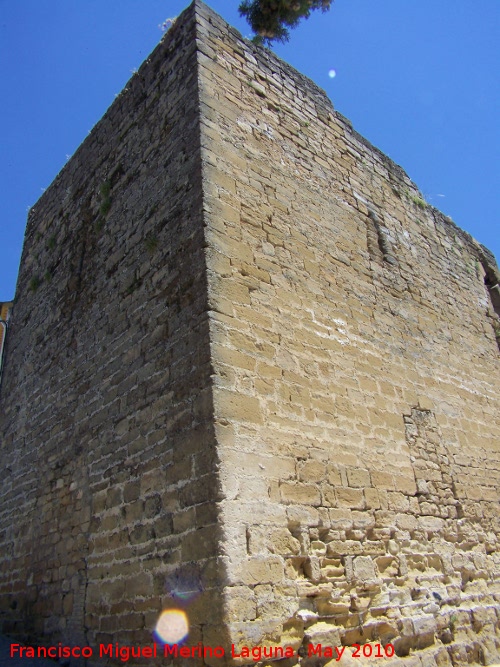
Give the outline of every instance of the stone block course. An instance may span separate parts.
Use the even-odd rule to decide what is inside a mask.
[[[434,332],[434,345],[439,346],[440,315],[434,304],[439,301],[442,286],[435,288],[415,274],[415,255],[421,237],[420,256],[426,256],[430,274],[437,275],[448,262],[435,243],[435,222],[442,237],[455,237],[462,252],[468,245],[446,221],[424,219],[429,231],[417,225],[413,231],[415,209],[392,192],[416,191],[403,173],[353,133],[335,111],[323,116],[335,129],[332,149],[326,154],[317,147],[328,144],[327,131],[318,142],[316,107],[304,102],[304,89],[295,90],[285,106],[280,99],[271,101],[272,113],[263,108],[277,92],[267,79],[255,77],[259,82],[243,91],[245,105],[234,125],[235,112],[223,103],[214,108],[210,138],[221,145],[247,142],[251,132],[253,186],[241,164],[233,161],[233,168],[242,172],[237,180],[241,211],[252,211],[241,218],[244,252],[254,249],[254,265],[270,274],[271,292],[256,282],[248,282],[248,269],[232,274],[234,279],[251,286],[251,305],[240,322],[227,322],[228,328],[218,330],[215,358],[224,359],[231,347],[247,350],[252,359],[260,357],[255,329],[247,324],[271,306],[282,324],[275,320],[270,329],[279,339],[268,339],[275,368],[271,374],[263,364],[234,364],[240,373],[260,375],[266,368],[266,382],[245,384],[259,395],[264,422],[255,428],[275,431],[277,441],[296,432],[297,419],[307,425],[305,459],[297,462],[296,479],[280,483],[278,496],[270,485],[271,496],[286,502],[297,519],[313,525],[317,519],[298,512],[299,506],[321,509],[321,504],[331,508],[329,518],[343,533],[325,543],[312,538],[298,542],[312,552],[339,554],[341,558],[367,558],[366,565],[376,582],[375,568],[380,564],[387,582],[408,580],[414,567],[433,570],[431,561],[406,560],[401,550],[411,555],[419,540],[430,540],[446,531],[442,517],[456,520],[456,491],[460,473],[454,468],[449,455],[415,461],[405,439],[405,416],[414,405],[423,411],[436,411],[435,419],[444,424],[445,413],[439,413],[427,394],[431,389],[436,399],[461,395],[454,379],[446,370],[437,383],[431,366],[417,368],[409,361],[411,350],[403,363],[395,363],[405,348],[423,344],[422,332]],[[371,258],[369,248],[354,257],[363,244],[345,234],[350,201],[365,217],[370,210],[358,197],[384,211],[384,232],[400,276],[378,255]],[[315,424],[341,422],[362,435],[357,444],[345,433],[352,453],[337,443],[335,457],[348,463],[347,471],[312,459],[312,443],[320,436]],[[342,187],[343,210],[332,216],[336,199],[321,207],[322,215],[309,215],[307,232],[300,219],[288,224],[289,211],[317,210],[317,198],[313,203],[308,191],[325,192],[319,185],[327,169],[348,177],[349,187]],[[295,168],[306,166],[311,177],[304,189],[299,204],[280,166],[272,177],[264,162],[277,158],[279,137],[294,140],[283,149],[294,152]],[[317,234],[335,217],[345,225],[335,224],[335,244],[328,248],[329,256],[312,243],[313,218]],[[336,299],[338,316],[327,294],[333,284],[337,290],[352,280],[342,266],[357,274],[356,299],[347,294]],[[457,319],[456,302],[471,313],[465,293],[455,283],[453,300],[444,295],[448,316]],[[461,426],[469,444],[485,442],[475,437],[479,417],[478,404]],[[371,361],[361,376],[363,356],[349,353],[353,340],[370,348]],[[485,502],[491,495],[467,484],[462,497]],[[420,650],[436,639],[432,627],[411,644]],[[422,453],[445,439],[428,431],[420,446]],[[308,381],[311,367],[320,360],[326,364],[313,386]],[[370,163],[369,169],[382,175],[378,184],[357,166],[362,159]],[[402,322],[421,327],[412,332],[396,334],[398,312]],[[327,387],[322,383],[344,364],[350,373],[338,374],[336,383]],[[304,114],[316,118],[316,126],[301,132]],[[261,552],[267,542],[254,534],[251,548]],[[316,570],[310,559],[303,570],[317,582]],[[207,79],[212,87],[218,76],[217,68],[208,68]],[[365,305],[362,318],[355,319],[345,305],[360,314],[360,297]],[[386,551],[401,555],[399,564],[384,559]],[[441,246],[446,252],[458,246],[444,238]],[[419,498],[416,480],[429,485]],[[313,321],[308,322],[308,303],[314,303]],[[397,444],[388,461],[387,441]],[[289,78],[283,77],[285,91],[294,89]],[[363,441],[375,447],[375,456],[364,449]],[[366,225],[352,228],[355,234],[366,233]],[[369,530],[383,539],[363,539]],[[231,62],[233,80],[241,64]],[[255,66],[247,55],[245,73]],[[378,337],[366,336],[373,327],[375,321]],[[237,432],[245,426],[234,414]],[[328,283],[320,282],[330,264]],[[448,427],[446,441],[457,441]],[[469,406],[460,407],[456,404],[454,417]],[[329,447],[339,437],[329,433]],[[265,112],[265,127],[256,119]],[[232,385],[238,388],[238,377],[232,374]],[[381,305],[379,289],[389,305]],[[384,179],[391,179],[391,188],[384,188]],[[347,195],[352,187],[356,190],[353,200]],[[258,212],[251,207],[256,200],[260,203]],[[332,328],[339,315],[343,323]],[[321,490],[320,504],[314,486]],[[415,636],[415,627],[410,625],[408,632]],[[244,332],[244,336],[235,335],[235,328]],[[264,445],[263,460],[270,454]],[[326,477],[332,486],[322,486]],[[480,291],[478,282],[470,289]],[[375,187],[384,191],[383,200]],[[236,101],[227,94],[228,104]],[[498,428],[494,423],[484,430]],[[287,374],[296,376],[290,383]]]
[[[8,632],[45,641],[147,643],[161,609],[177,606],[184,592],[191,627],[189,642],[226,646],[292,646],[298,653],[286,664],[305,663],[308,641],[339,645],[393,643],[395,665],[454,665],[497,662],[500,649],[498,606],[498,490],[500,481],[499,358],[494,326],[499,314],[485,279],[499,274],[489,253],[436,209],[419,203],[422,195],[401,169],[359,135],[314,84],[266,51],[247,42],[198,0],[179,19],[30,213],[1,386],[2,486],[0,493],[0,624]],[[30,280],[48,269],[54,278],[30,292]],[[46,235],[56,236],[56,248],[48,249]]]

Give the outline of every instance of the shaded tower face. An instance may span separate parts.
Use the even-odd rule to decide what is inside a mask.
[[[28,223],[2,387],[2,571],[0,587],[3,631],[71,644],[96,646],[110,642],[149,644],[161,611],[189,604],[190,637],[198,639],[207,614],[220,626],[219,583],[216,454],[213,430],[207,281],[206,277],[199,108],[196,10],[192,5],[154,52],[31,212]]]
[[[0,619],[6,632],[93,647],[96,665],[116,656],[98,651],[112,643],[150,645],[153,639],[193,648],[188,659],[209,664],[329,661],[337,648],[368,644],[364,657],[420,655],[432,664],[494,661],[499,648],[497,603],[492,582],[498,574],[499,392],[498,317],[484,283],[499,273],[489,253],[435,209],[428,207],[404,172],[359,135],[314,84],[268,52],[255,48],[202,3],[196,2],[184,12],[30,214],[1,393],[2,446]],[[166,659],[186,659],[172,647]]]

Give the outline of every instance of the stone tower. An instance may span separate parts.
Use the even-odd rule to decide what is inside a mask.
[[[186,646],[222,647],[226,656],[146,658],[133,664],[255,663],[243,647],[275,651],[261,663],[282,657],[277,648],[292,652],[285,665],[327,663],[326,647],[366,645],[365,653],[395,650],[388,664],[456,665],[499,661],[499,575],[500,391],[498,270],[491,254],[424,200],[405,172],[355,132],[318,87],[270,53],[254,47],[198,0],[180,17],[30,213],[6,351],[1,390],[0,618],[3,631],[35,642],[93,647],[87,665],[124,664],[114,653],[99,657],[99,645],[147,645],[162,610],[183,609],[190,623]]]

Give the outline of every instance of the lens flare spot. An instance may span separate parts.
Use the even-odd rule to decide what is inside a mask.
[[[332,68],[332,69],[329,70],[328,75],[332,79],[336,77],[336,70]]]
[[[176,609],[171,609],[163,611],[158,620],[155,629],[155,634],[162,643],[169,644],[176,644],[183,640],[187,635],[189,631],[189,626],[187,617],[184,611]]]

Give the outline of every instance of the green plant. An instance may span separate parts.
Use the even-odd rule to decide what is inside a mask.
[[[108,181],[103,182],[101,186],[100,187],[100,193],[103,199],[105,199],[109,197],[111,189],[111,185],[110,181],[106,180]]]
[[[44,279],[46,282],[50,282],[52,278],[52,272],[49,270],[47,270],[44,275]]]
[[[145,246],[147,250],[150,254],[154,253],[158,247],[158,241],[157,237],[153,234],[152,235],[151,233],[146,236],[144,240]]]
[[[107,179],[100,187],[100,192],[102,201],[100,207],[100,213],[104,216],[107,214],[111,207],[112,200],[110,196],[111,188],[111,182]]]
[[[247,81],[247,85],[251,88],[261,97],[266,97],[265,89],[262,85],[250,78],[248,78]]]
[[[458,618],[456,614],[452,614],[450,617],[449,624],[448,623],[450,631],[454,634],[455,633],[456,625]]]
[[[31,279],[29,283],[29,288],[33,293],[37,291],[42,282],[38,275],[34,275]]]
[[[100,212],[102,215],[106,215],[110,209],[111,207],[111,200],[109,199],[105,199],[101,204],[100,208]]]
[[[426,203],[422,198],[415,196],[412,195],[411,198],[414,204],[418,207],[422,209],[425,209],[426,207]]]
[[[103,216],[101,214],[95,223],[95,228],[96,232],[100,232],[103,228],[105,223]]]
[[[56,235],[52,235],[49,239],[47,243],[47,247],[50,251],[51,250],[55,249],[56,245]]]
[[[268,101],[267,104],[268,108],[273,111],[278,112],[280,112],[281,111],[281,107],[277,104],[273,103],[272,101]]]

